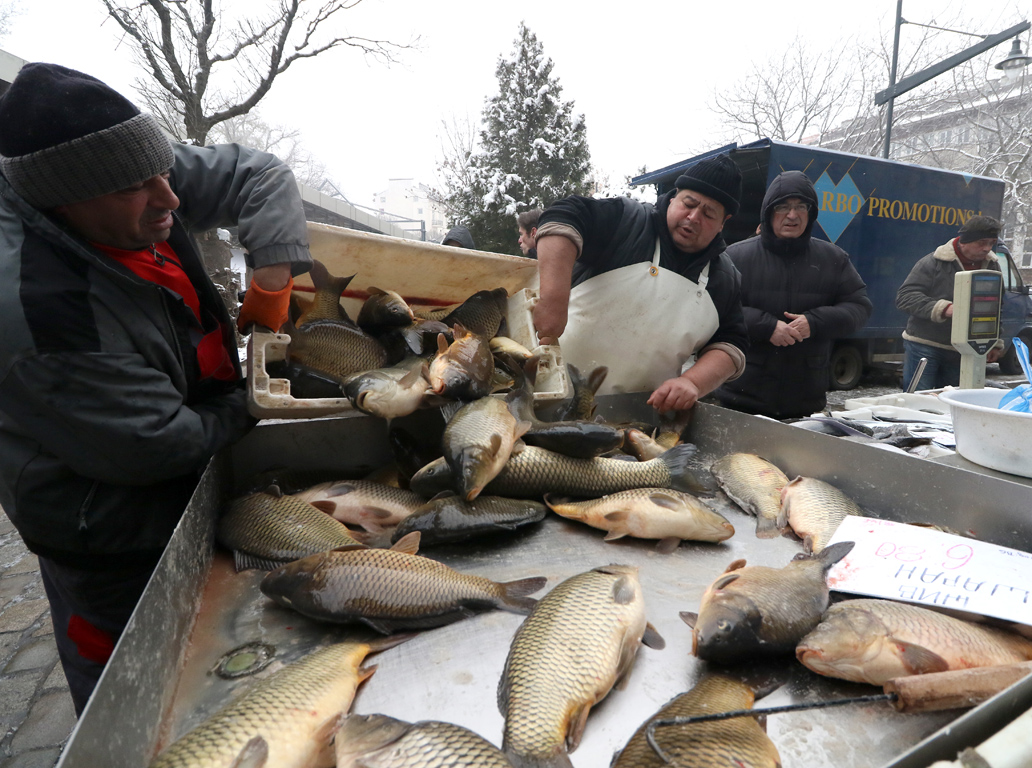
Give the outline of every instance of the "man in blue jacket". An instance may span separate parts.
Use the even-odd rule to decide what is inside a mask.
[[[256,423],[247,411],[233,323],[202,262],[190,232],[236,224],[255,273],[238,321],[277,328],[285,318],[292,276],[310,267],[304,212],[292,173],[275,157],[234,145],[216,147],[172,146],[153,119],[108,86],[90,76],[54,64],[26,64],[0,102],[0,322],[0,503],[39,563],[52,614],[57,645],[77,713],[81,713],[210,457],[245,434]]]
[[[729,246],[726,252],[741,274],[743,308],[750,341],[744,373],[738,379],[726,382],[715,394],[721,404],[743,411],[779,419],[808,416],[825,408],[829,377],[829,363],[833,340],[855,333],[868,321],[873,309],[864,283],[844,250],[831,243],[810,236],[818,214],[818,199],[812,181],[801,171],[785,171],[772,181],[763,200],[760,235]]]

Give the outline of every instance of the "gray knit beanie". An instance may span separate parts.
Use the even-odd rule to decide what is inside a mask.
[[[54,64],[31,63],[24,66],[0,101],[0,170],[18,194],[33,206],[42,210],[90,199],[126,188],[169,170],[174,160],[171,144],[152,117],[144,114],[127,99],[100,81],[86,74]]]

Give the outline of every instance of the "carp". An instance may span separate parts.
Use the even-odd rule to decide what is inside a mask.
[[[800,554],[782,569],[763,566],[746,567],[744,559],[736,561],[705,590],[698,614],[683,611],[680,617],[693,628],[693,653],[700,659],[720,663],[734,663],[751,659],[758,655],[792,654],[801,639],[818,625],[829,601],[829,591],[826,580],[828,570],[853,548],[855,542],[838,542],[817,555]]]
[[[361,372],[348,377],[343,382],[343,391],[358,411],[389,420],[413,413],[425,402],[429,385],[429,368],[421,357],[412,356],[391,367]]]
[[[472,501],[506,464],[518,440],[528,430],[529,424],[515,418],[507,403],[492,397],[485,397],[463,405],[456,411],[445,427],[442,439],[444,458],[451,470],[455,490],[468,501]]]
[[[713,462],[711,471],[721,488],[729,498],[745,511],[757,518],[756,535],[761,538],[775,538],[779,533],[777,522],[781,507],[781,491],[789,482],[787,477],[778,467],[756,455],[745,453],[731,453]]]
[[[441,319],[448,326],[459,324],[473,333],[489,340],[499,334],[505,322],[508,308],[508,293],[505,288],[500,287],[492,290],[480,290],[473,294]]]
[[[424,501],[418,494],[390,485],[365,479],[334,481],[317,484],[292,495],[296,499],[310,503],[340,522],[360,527],[369,532],[376,533],[395,526],[422,506]]]
[[[545,505],[534,501],[480,495],[473,501],[466,501],[452,492],[445,492],[435,497],[399,524],[394,532],[392,539],[395,543],[408,533],[420,531],[420,546],[433,546],[461,541],[490,534],[515,531],[518,527],[542,521],[546,514]]]
[[[490,394],[492,377],[495,367],[487,338],[468,330],[459,323],[454,328],[454,340],[450,345],[443,333],[438,336],[438,352],[429,369],[430,390],[435,394],[466,401],[473,401]]]
[[[551,510],[564,517],[579,520],[594,527],[607,531],[605,541],[613,541],[626,536],[659,540],[658,550],[662,552],[671,552],[684,540],[715,542],[726,540],[734,534],[734,528],[723,516],[712,510],[691,494],[660,488],[640,488],[613,493],[597,499],[575,502],[549,494],[544,495],[545,501]]]
[[[822,551],[843,520],[850,515],[862,516],[863,512],[854,502],[834,486],[814,478],[796,477],[782,489],[782,501],[776,525],[783,530],[787,525],[803,540],[805,550],[817,553]]]
[[[635,566],[609,565],[570,577],[552,590],[539,603],[517,631],[510,648],[498,690],[498,707],[504,718],[503,750],[516,768],[570,768],[568,753],[574,751],[580,742],[591,707],[605,697],[614,684],[629,673],[640,644],[662,649],[664,641],[646,621],[644,601]]]
[[[743,768],[781,768],[779,753],[761,725],[752,717],[739,717],[708,722],[656,727],[654,734],[655,741],[672,762],[666,764],[647,742],[646,731],[652,721],[707,715],[752,708],[756,697],[752,688],[743,682],[720,673],[708,673],[691,690],[674,698],[640,726],[623,749],[614,759],[611,768],[664,768],[668,765],[698,768],[727,768],[734,765]]]
[[[836,603],[827,610],[819,625],[799,641],[795,654],[803,665],[821,675],[881,686],[892,678],[952,670],[1009,664],[1032,659],[1032,640],[1012,632],[959,619],[916,605],[876,599],[853,599]]]
[[[388,331],[389,329],[407,326],[413,323],[416,319],[411,309],[402,297],[394,291],[380,289],[376,287],[369,287],[366,292],[370,295],[363,304],[356,321],[363,330],[371,334]]]
[[[416,555],[411,542],[418,539],[418,534],[410,534],[390,550],[370,549],[325,552],[295,561],[267,574],[260,584],[261,592],[278,603],[314,619],[337,623],[362,623],[385,635],[404,629],[422,629],[441,626],[487,610],[498,609],[523,614],[529,613],[537,601],[525,596],[542,589],[547,579],[538,576],[500,584],[483,577],[460,573],[438,562]]]
[[[381,714],[367,715],[349,715],[343,722],[335,739],[337,768],[511,768],[511,764],[499,749],[472,731],[457,725],[436,721],[423,721],[412,724]]]
[[[234,552],[237,570],[255,568],[267,570],[308,555],[340,547],[365,547],[353,537],[345,526],[312,504],[282,493],[278,486],[270,486],[268,490],[248,495],[232,501],[216,525],[216,538],[219,543]]]
[[[150,764],[150,768],[240,768],[244,766],[275,766],[279,768],[307,768],[333,764],[332,740],[339,722],[351,706],[357,687],[374,672],[375,668],[360,668],[367,654],[389,648],[408,638],[403,637],[366,643],[346,642],[323,647],[256,683],[240,697],[173,743]]]
[[[349,375],[384,367],[387,363],[388,353],[377,340],[352,323],[327,320],[307,321],[302,327],[296,328],[288,321],[282,329],[290,338],[288,352],[290,361],[299,363],[343,382]]]
[[[308,323],[322,320],[351,322],[344,308],[340,303],[341,296],[355,276],[339,277],[331,275],[325,265],[318,260],[313,260],[309,273],[315,290],[312,300],[303,304],[300,300],[296,303],[303,309],[295,324],[300,327]]]
[[[573,393],[569,401],[564,402],[555,412],[556,421],[577,420],[589,420],[593,418],[597,407],[595,395],[608,373],[608,368],[603,366],[594,369],[587,378],[582,375],[577,367],[571,364],[567,364],[567,372],[572,385]]]

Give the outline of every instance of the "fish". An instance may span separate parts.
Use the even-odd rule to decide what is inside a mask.
[[[350,374],[381,368],[387,364],[388,356],[386,351],[377,340],[353,324],[327,320],[308,321],[300,328],[296,328],[288,321],[281,330],[291,338],[288,352],[290,361],[299,363],[343,382]]]
[[[614,759],[611,768],[664,768],[669,765],[696,768],[780,768],[781,762],[777,748],[754,717],[743,716],[710,722],[659,726],[654,730],[654,740],[672,762],[665,763],[646,740],[647,727],[654,721],[714,714],[752,708],[756,697],[750,686],[725,674],[708,673],[688,692],[676,696],[638,728],[627,744]]]
[[[491,392],[491,378],[495,367],[488,341],[485,337],[468,330],[459,323],[454,328],[454,340],[450,345],[443,334],[438,335],[438,353],[429,367],[429,379],[432,393],[469,402],[484,397]]]
[[[348,377],[343,382],[343,391],[357,410],[389,420],[412,413],[424,404],[429,386],[429,371],[426,361],[413,355],[392,367],[361,372]]]
[[[610,494],[597,499],[575,502],[545,493],[545,502],[552,511],[566,518],[579,520],[608,532],[604,541],[612,541],[628,536],[649,539],[658,539],[660,552],[671,552],[684,540],[715,542],[726,540],[734,534],[734,528],[723,516],[711,509],[691,494],[662,488],[637,488]]]
[[[508,294],[506,288],[500,287],[495,289],[477,291],[440,320],[451,327],[458,323],[473,333],[488,339],[499,334],[505,323],[508,306]]]
[[[783,488],[781,505],[776,525],[783,530],[787,525],[804,541],[804,550],[819,553],[824,549],[845,517],[852,515],[859,516],[864,515],[860,507],[834,486],[814,478],[796,477]]]
[[[255,568],[267,570],[308,555],[340,547],[366,547],[353,537],[345,526],[308,502],[283,494],[278,486],[272,485],[265,491],[250,494],[233,500],[217,522],[216,539],[221,545],[234,552],[237,570]]]
[[[309,272],[315,291],[312,300],[304,304],[296,325],[300,327],[308,323],[322,320],[352,322],[340,302],[341,296],[355,276],[339,277],[331,275],[325,265],[320,260],[314,260]],[[303,303],[299,301],[299,306]]]
[[[640,461],[644,461],[656,458],[669,449],[659,444],[652,436],[638,429],[631,428],[624,430],[624,441],[623,446],[625,451]]]
[[[526,360],[532,357],[534,354],[521,344],[511,338],[503,336],[496,336],[490,339],[489,344],[492,353],[507,355],[518,360]]]
[[[467,501],[472,501],[506,464],[517,442],[529,427],[528,423],[517,420],[507,403],[493,397],[485,397],[464,405],[458,409],[445,426],[442,441],[444,456],[451,470],[454,489]]]
[[[594,417],[597,406],[595,395],[608,373],[608,368],[604,366],[595,368],[587,378],[583,377],[577,367],[571,364],[567,364],[567,371],[573,390],[570,400],[559,406],[555,412],[555,420],[559,421],[574,420],[589,420]]]
[[[602,423],[584,420],[555,421],[551,422],[539,420],[534,409],[534,390],[540,357],[532,356],[521,368],[515,360],[509,357],[510,367],[515,373],[516,383],[510,402],[514,415],[520,420],[528,423],[528,428],[523,436],[524,443],[547,449],[570,457],[590,459],[615,449],[624,442],[624,431]]]
[[[410,481],[416,473],[436,459],[443,459],[440,446],[440,440],[438,436],[431,442],[425,433],[421,432],[414,434],[407,429],[398,426],[398,422],[394,422],[389,425],[387,437],[391,452],[398,469],[399,477],[403,482],[403,487],[410,488]]]
[[[341,719],[349,710],[358,686],[372,675],[376,667],[361,668],[366,655],[389,648],[409,638],[399,637],[366,643],[348,642],[326,646],[276,671],[267,678],[256,683],[228,705],[174,742],[150,763],[150,768],[241,768],[250,767],[303,768],[333,764],[332,740]]]
[[[799,641],[795,656],[804,666],[821,675],[880,686],[893,678],[953,670],[1009,664],[1032,659],[1032,640],[1011,632],[958,619],[920,606],[879,599],[855,599],[838,602],[829,607],[819,625]]]
[[[500,584],[483,577],[460,573],[438,562],[415,554],[418,534],[411,534],[396,543],[392,549],[366,549],[323,552],[285,565],[267,574],[260,584],[261,592],[276,602],[313,619],[335,623],[362,623],[383,634],[409,629],[416,630],[442,626],[487,610],[498,609],[520,614],[528,614],[537,601],[526,596],[541,589],[546,583],[546,577],[532,577]]]
[[[542,521],[546,514],[545,505],[539,502],[480,495],[473,501],[466,501],[454,493],[446,492],[435,497],[400,523],[393,533],[392,540],[396,542],[404,536],[414,531],[421,532],[420,546],[425,547],[457,542],[489,534],[515,531],[518,527]]]
[[[335,741],[337,768],[512,768],[504,753],[485,739],[464,727],[439,721],[422,721],[412,724],[382,714],[362,715],[353,714],[344,719]]]
[[[773,538],[779,535],[777,522],[781,507],[781,491],[789,482],[787,477],[777,466],[754,454],[744,453],[732,453],[717,459],[711,467],[711,471],[721,488],[729,498],[745,511],[757,518],[756,536],[760,538]]]
[[[312,504],[342,523],[360,527],[369,532],[378,533],[388,528],[392,528],[424,505],[424,500],[419,495],[404,489],[369,480],[341,480],[317,484],[292,495],[296,499]]]
[[[396,292],[371,286],[367,290],[369,296],[363,304],[356,321],[359,326],[368,333],[373,334],[395,328],[407,326],[417,320],[411,309],[402,297]]]
[[[291,396],[296,399],[329,398],[342,398],[346,397],[340,380],[321,372],[300,364],[295,361],[266,361],[266,371],[270,378],[286,379],[289,383],[289,391]]]
[[[410,306],[416,318],[432,321],[440,322],[459,307],[462,303],[453,303],[445,305],[424,305],[414,304]]]
[[[572,496],[594,497],[638,487],[660,487],[691,492],[698,488],[690,461],[696,450],[696,445],[686,443],[672,449],[659,458],[644,462],[602,458],[576,459],[533,446],[527,446],[518,453],[513,453],[496,477],[485,486],[484,492],[493,495],[523,498],[539,498],[548,493]],[[446,461],[438,460],[424,467],[411,478],[410,489],[428,498],[451,487],[452,480],[451,471]]]
[[[568,754],[578,748],[591,707],[603,699],[614,685],[628,675],[638,649],[643,642],[656,650],[665,646],[664,641],[646,621],[645,606],[636,566],[610,565],[567,578],[544,597],[518,629],[511,644],[498,689],[498,709],[505,719],[502,748],[515,768],[571,768]]]
[[[829,601],[829,591],[826,579],[828,570],[853,548],[855,542],[838,542],[817,555],[798,554],[785,568],[778,569],[762,566],[747,567],[744,560],[736,560],[704,592],[698,614],[683,611],[680,616],[693,630],[693,653],[702,660],[719,663],[735,663],[751,659],[759,655],[793,654],[799,641],[819,624]]]

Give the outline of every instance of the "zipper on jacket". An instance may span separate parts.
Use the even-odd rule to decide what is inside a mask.
[[[86,497],[80,507],[78,513],[79,524],[78,528],[80,532],[86,531],[88,527],[86,517],[86,513],[91,505],[99,485],[99,481],[94,481]]]

